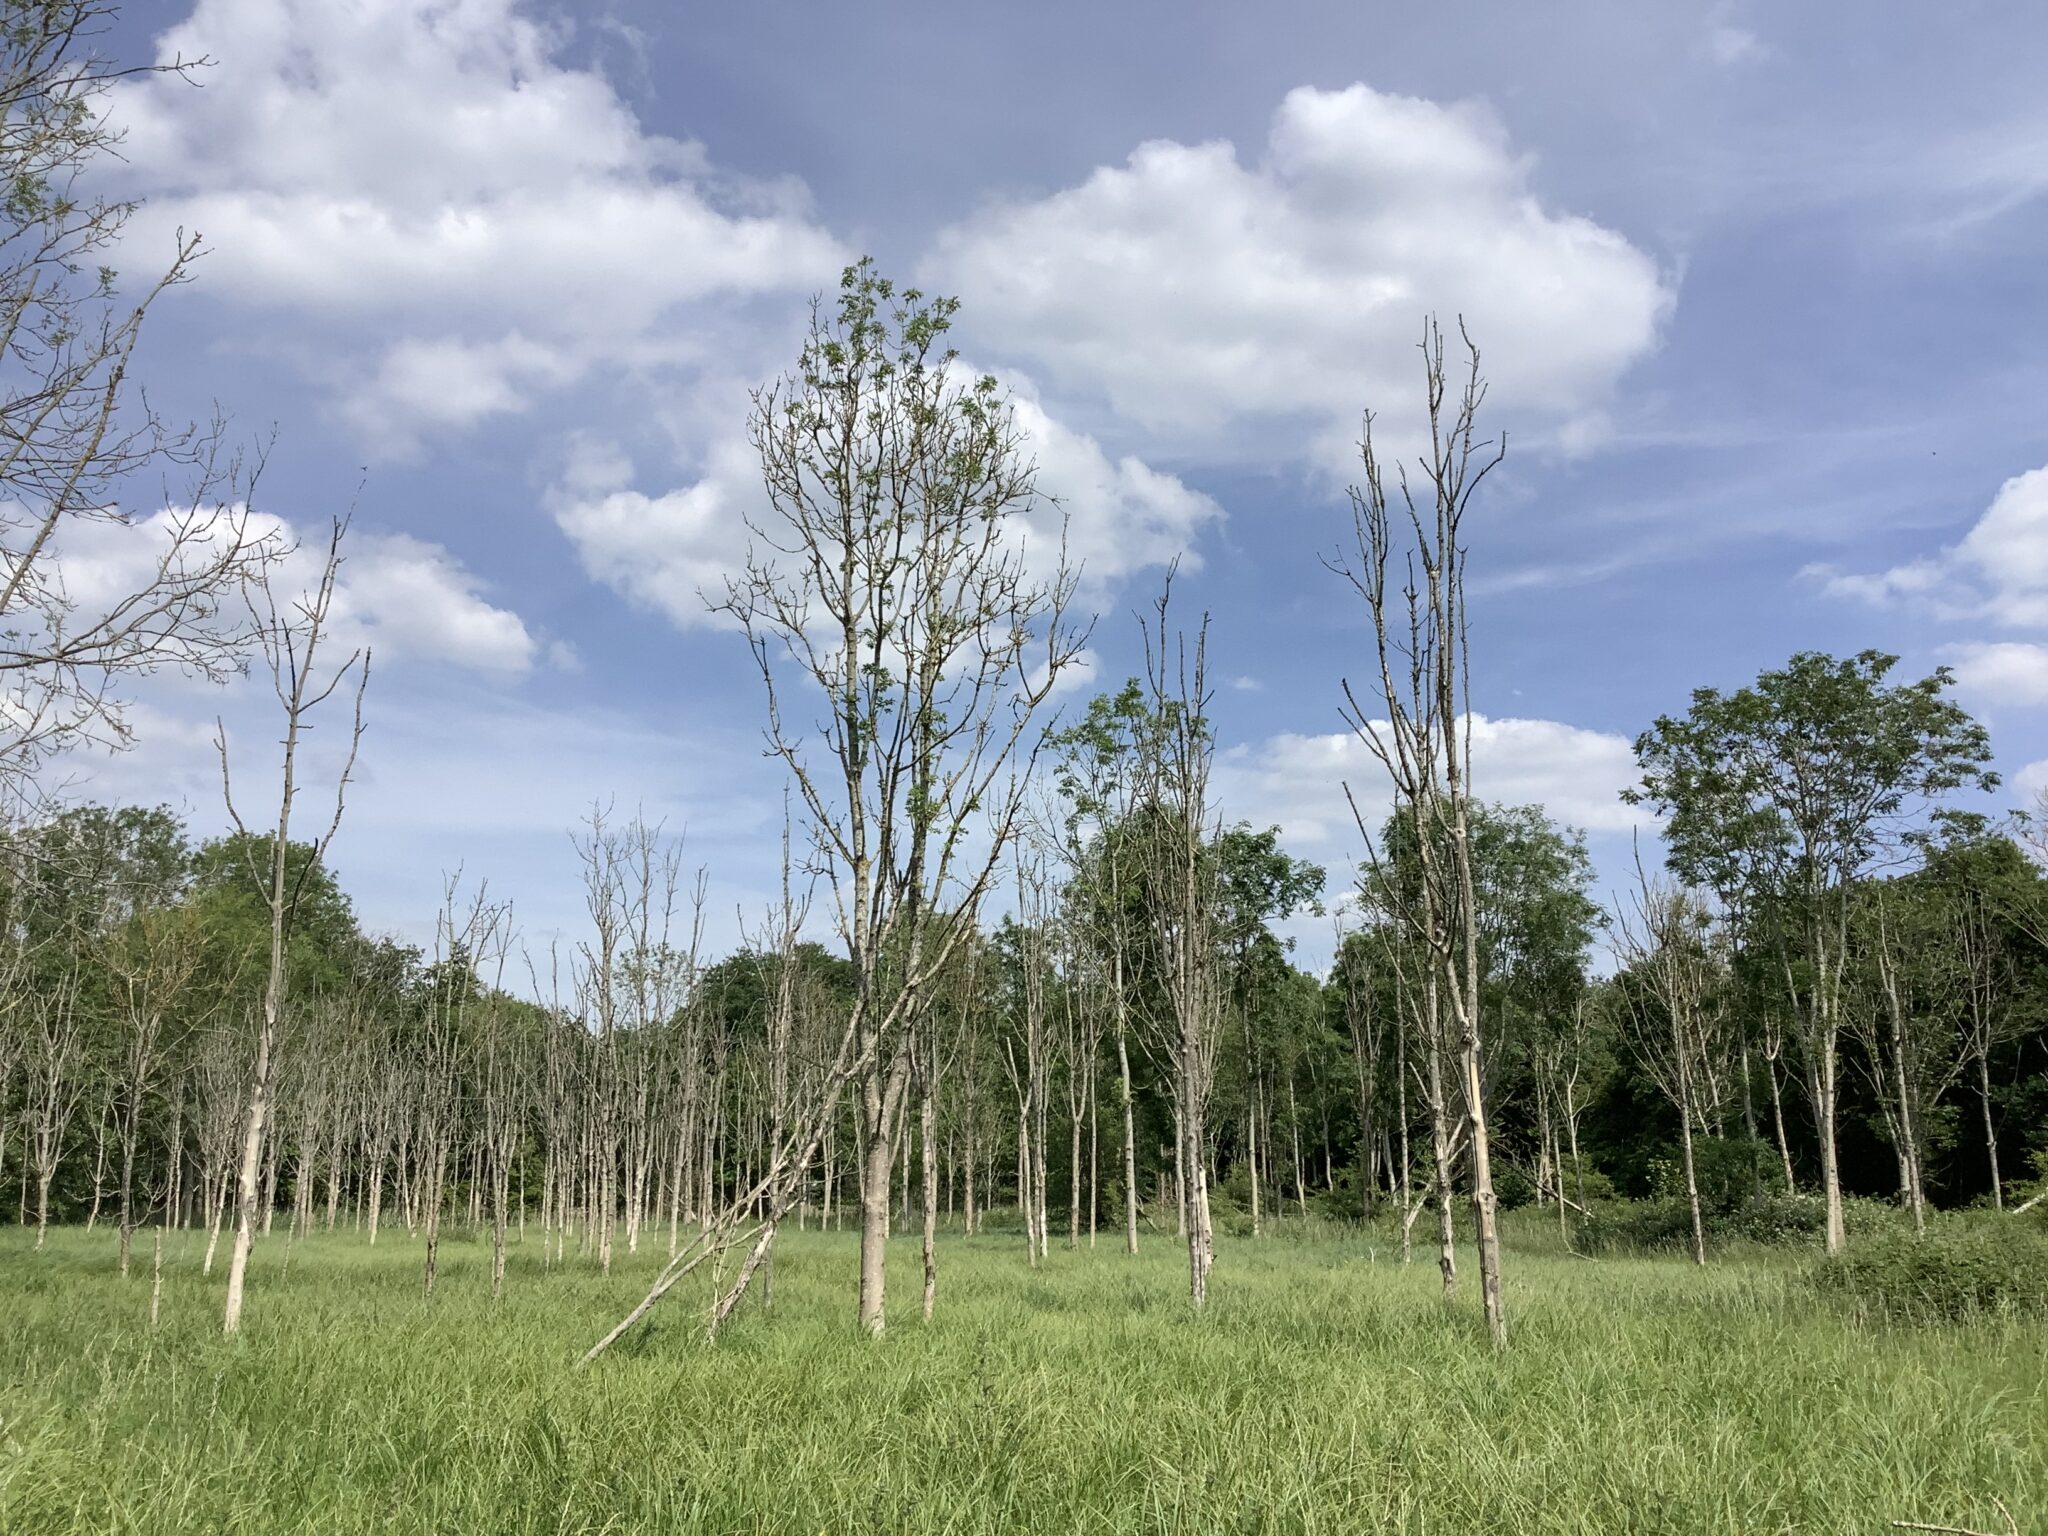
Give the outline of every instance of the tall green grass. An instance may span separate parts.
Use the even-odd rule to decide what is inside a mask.
[[[1934,1329],[1863,1327],[1808,1293],[1792,1261],[1761,1255],[1697,1271],[1677,1259],[1580,1260],[1546,1247],[1533,1224],[1507,1266],[1513,1348],[1494,1357],[1471,1299],[1446,1313],[1427,1248],[1405,1269],[1385,1242],[1327,1234],[1225,1243],[1205,1317],[1188,1313],[1181,1256],[1165,1237],[1128,1261],[1114,1239],[1028,1270],[1020,1237],[947,1238],[935,1321],[918,1321],[915,1241],[894,1256],[890,1335],[876,1344],[854,1334],[852,1234],[788,1234],[779,1253],[772,1316],[751,1305],[715,1350],[700,1345],[701,1295],[675,1292],[648,1327],[582,1374],[572,1362],[632,1302],[659,1258],[622,1259],[608,1280],[581,1263],[544,1274],[535,1243],[515,1253],[504,1302],[490,1303],[487,1247],[447,1241],[436,1296],[421,1298],[415,1245],[334,1238],[259,1247],[245,1336],[218,1337],[220,1279],[199,1276],[200,1242],[175,1234],[167,1245],[162,1328],[148,1330],[148,1243],[126,1282],[114,1273],[112,1235],[57,1232],[39,1255],[20,1232],[0,1233],[0,1529],[9,1532],[1485,1532],[1877,1532],[1899,1518],[2001,1529],[1994,1495],[2034,1530],[2048,1512],[2048,1344],[2040,1327],[1994,1318]]]

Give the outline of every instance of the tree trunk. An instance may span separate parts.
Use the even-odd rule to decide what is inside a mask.
[[[1991,1087],[1988,1069],[1988,1054],[1980,1053],[1977,1058],[1978,1080],[1982,1116],[1990,1174],[1992,1203],[1996,1211],[2004,1210],[1996,1130],[1993,1117]]]
[[[1132,1078],[1125,1032],[1120,1026],[1117,1033],[1123,1131],[1123,1155],[1126,1252],[1134,1257],[1138,1251],[1138,1203]]]

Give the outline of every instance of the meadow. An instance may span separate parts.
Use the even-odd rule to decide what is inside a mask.
[[[445,1240],[437,1294],[421,1297],[417,1245],[339,1235],[259,1247],[245,1335],[219,1336],[220,1274],[200,1276],[201,1239],[175,1232],[166,1245],[161,1325],[149,1327],[149,1244],[126,1281],[116,1275],[110,1232],[0,1233],[0,1531],[93,1532],[1873,1532],[1903,1519],[2005,1532],[1994,1498],[2034,1531],[2048,1509],[2048,1337],[2038,1325],[2000,1317],[1935,1328],[1858,1323],[1811,1294],[1799,1258],[1759,1250],[1697,1270],[1674,1257],[1576,1259],[1530,1224],[1510,1229],[1511,1350],[1496,1358],[1470,1298],[1446,1312],[1425,1250],[1406,1268],[1382,1240],[1327,1229],[1221,1242],[1207,1315],[1188,1311],[1183,1253],[1165,1236],[1129,1260],[1113,1239],[1029,1269],[1019,1236],[944,1237],[936,1318],[918,1320],[915,1240],[893,1255],[891,1331],[877,1344],[854,1332],[854,1234],[787,1234],[768,1313],[752,1304],[714,1349],[700,1343],[697,1300],[677,1291],[653,1321],[584,1373],[572,1362],[635,1299],[657,1256],[543,1271],[537,1241],[516,1250],[504,1300],[490,1302],[487,1245]]]

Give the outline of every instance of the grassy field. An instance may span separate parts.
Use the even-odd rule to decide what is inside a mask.
[[[148,1330],[148,1248],[129,1281],[115,1275],[110,1233],[0,1234],[0,1529],[9,1532],[1366,1532],[1880,1532],[1900,1518],[2004,1531],[1994,1495],[2031,1531],[2048,1530],[2048,1340],[2038,1326],[1992,1321],[1938,1330],[1860,1328],[1808,1297],[1791,1259],[1762,1255],[1696,1272],[1679,1260],[1579,1260],[1545,1248],[1533,1227],[1507,1267],[1514,1348],[1495,1359],[1471,1302],[1446,1315],[1429,1264],[1404,1268],[1360,1239],[1230,1241],[1219,1252],[1208,1316],[1189,1316],[1170,1238],[1130,1262],[1113,1243],[1027,1270],[1020,1238],[947,1239],[937,1320],[916,1320],[915,1242],[901,1244],[891,1334],[877,1346],[853,1334],[853,1236],[789,1235],[770,1316],[750,1310],[715,1350],[697,1343],[697,1298],[675,1293],[657,1322],[580,1375],[570,1364],[631,1302],[655,1260],[543,1274],[534,1247],[515,1258],[506,1300],[491,1306],[485,1246],[447,1242],[437,1296],[420,1298],[416,1247],[336,1238],[260,1247],[245,1337],[218,1337],[220,1275],[199,1276],[200,1242],[175,1234],[167,1249],[162,1328]]]

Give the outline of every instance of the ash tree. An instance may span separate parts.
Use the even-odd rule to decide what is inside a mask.
[[[896,286],[865,260],[845,270],[834,305],[817,304],[795,371],[755,394],[749,433],[761,460],[767,509],[749,517],[749,556],[716,606],[744,630],[767,697],[767,752],[787,766],[810,834],[812,870],[828,889],[854,977],[848,1074],[864,1139],[858,1321],[872,1335],[884,1330],[884,1260],[900,1112],[914,1080],[916,1031],[935,982],[963,938],[1025,811],[1025,778],[1044,741],[1033,722],[1086,637],[1067,617],[1075,583],[1060,549],[1029,548],[1025,520],[1039,503],[1035,467],[1011,404],[993,377],[968,375],[945,342],[958,301]]]
[[[1360,444],[1363,484],[1352,488],[1354,553],[1331,564],[1365,604],[1374,636],[1367,681],[1342,683],[1344,722],[1387,775],[1393,793],[1394,823],[1414,857],[1412,878],[1380,879],[1386,859],[1350,786],[1345,787],[1374,868],[1360,892],[1397,931],[1416,961],[1401,981],[1425,1051],[1440,1213],[1440,1259],[1447,1301],[1453,1292],[1455,1267],[1450,1200],[1453,1135],[1462,1138],[1468,1159],[1483,1311],[1496,1349],[1508,1340],[1484,1062],[1481,894],[1475,869],[1466,522],[1482,483],[1506,455],[1506,439],[1481,437],[1479,419],[1487,388],[1477,348],[1464,333],[1463,384],[1454,387],[1440,328],[1430,319],[1421,338],[1427,442],[1412,467],[1400,463],[1390,495],[1367,412]],[[1453,1075],[1463,1111],[1453,1128],[1445,1077]]]
[[[238,669],[255,639],[235,596],[279,551],[276,539],[247,514],[244,467],[222,451],[222,432],[176,427],[153,412],[134,386],[131,371],[146,319],[163,294],[187,280],[201,252],[200,236],[181,231],[154,274],[126,292],[112,261],[137,204],[99,194],[93,174],[118,156],[121,134],[104,113],[108,94],[123,76],[145,73],[191,74],[205,59],[123,69],[100,50],[114,10],[100,0],[0,0],[0,794],[11,812],[38,799],[37,770],[55,754],[83,745],[126,746],[132,739],[119,687],[126,678],[170,668],[218,680]],[[121,498],[159,473],[188,482],[179,493],[151,491],[158,513],[139,521]],[[64,561],[86,545],[109,572],[103,581],[65,580]]]

